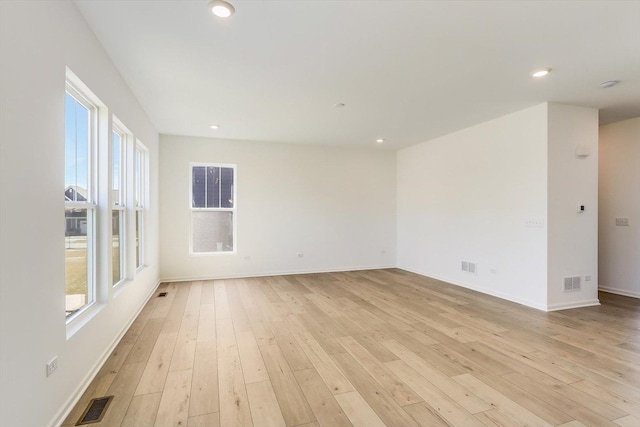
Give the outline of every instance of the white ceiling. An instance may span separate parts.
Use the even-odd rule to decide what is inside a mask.
[[[313,1],[232,1],[237,13],[225,20],[213,16],[207,9],[207,0],[75,0],[77,6],[113,60],[160,133],[264,141],[335,145],[376,146],[375,138],[385,138],[385,147],[399,149],[546,101],[600,108],[600,122],[605,123],[640,116],[640,0],[624,1]],[[539,67],[552,67],[552,73],[543,80],[533,80],[528,73]],[[601,89],[598,83],[614,79],[622,82],[613,88]],[[221,125],[219,131],[208,128],[213,123]],[[335,103],[345,103],[345,108],[334,108]]]

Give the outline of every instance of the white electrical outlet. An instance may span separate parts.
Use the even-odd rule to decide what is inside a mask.
[[[490,268],[490,273],[493,274],[497,274],[497,269],[492,268],[491,270]]]
[[[50,361],[50,362],[46,364],[46,376],[48,377],[53,374],[53,373],[57,368],[57,361],[58,363],[57,356]]]

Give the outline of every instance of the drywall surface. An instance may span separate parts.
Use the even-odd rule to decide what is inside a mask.
[[[155,288],[158,279],[157,260],[157,184],[158,136],[145,114],[71,1],[40,2],[20,1],[1,1],[0,6],[0,333],[0,426],[48,426],[61,424],[62,417],[118,338]],[[151,194],[146,213],[146,266],[115,294],[110,284],[103,285],[96,315],[68,339],[65,319],[64,186],[64,129],[65,69],[67,65],[149,149]],[[58,368],[50,377],[45,377],[45,364],[57,356]],[[103,263],[98,263],[99,277],[106,277]]]
[[[640,117],[603,126],[599,130],[599,285],[601,290],[640,298]],[[616,218],[628,218],[628,226],[616,226]]]
[[[594,109],[549,103],[548,108],[548,294],[547,310],[553,310],[598,304],[597,290],[598,276],[597,266],[598,252],[598,111]],[[564,277],[580,277],[581,285],[579,290],[565,292],[563,286]],[[577,212],[583,204],[584,212]]]
[[[397,225],[398,241],[398,267],[541,309],[547,308],[547,235],[546,231],[547,201],[547,103],[483,123],[397,152],[397,181],[398,203]],[[461,270],[462,261],[477,263],[477,274],[472,274]]]
[[[161,248],[160,252],[161,278],[171,280],[231,277],[372,268],[395,266],[395,217],[396,211],[395,182],[396,176],[395,153],[385,150],[366,150],[213,139],[162,135],[161,139],[160,198]],[[189,188],[191,163],[219,163],[236,165],[237,254],[190,255],[191,203]]]

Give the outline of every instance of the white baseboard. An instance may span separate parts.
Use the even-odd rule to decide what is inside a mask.
[[[244,274],[238,274],[211,276],[187,276],[165,277],[161,278],[159,282],[175,282],[188,281],[211,280],[216,280],[259,277],[278,276],[304,274],[331,273],[337,272],[356,271],[373,270],[397,268],[396,265],[382,265],[380,266],[372,266],[350,267],[339,268],[319,269],[297,270],[274,272],[274,271],[258,273]]]
[[[595,306],[601,305],[598,299],[593,299],[591,300],[587,300],[569,303],[565,303],[550,305],[547,307],[547,311],[551,312],[552,311],[556,311],[577,308]]]
[[[598,289],[600,291],[625,296],[637,298],[640,298],[640,292],[636,292],[623,289],[609,287],[600,285]]]
[[[398,266],[397,268],[427,277],[479,292],[523,305],[543,311],[548,311],[548,306],[516,297],[512,295],[500,292],[497,292],[491,289],[458,282],[449,278],[443,277],[436,275],[415,270],[401,266]]]
[[[62,407],[47,426],[52,427],[60,426],[71,412],[113,351],[122,338],[156,291],[160,283],[159,279],[140,307],[129,320],[125,326],[105,350],[89,372],[75,390],[70,396]]]

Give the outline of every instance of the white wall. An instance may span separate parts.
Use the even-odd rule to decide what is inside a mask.
[[[629,296],[640,297],[640,118],[628,120],[600,127],[599,140],[599,284],[601,290]],[[615,226],[615,217],[629,218],[629,226]]]
[[[68,1],[42,2],[21,1],[17,2],[1,1],[0,6],[0,251],[0,406],[0,426],[44,426],[57,424],[119,336],[156,286],[158,276],[157,265],[157,193],[158,136],[145,114],[73,4]],[[66,65],[74,71],[109,108],[150,150],[151,199],[147,217],[147,267],[114,298],[108,285],[102,309],[90,322],[68,339],[65,322],[64,251],[64,102]],[[51,377],[45,378],[45,363],[58,355],[58,369]]]
[[[582,306],[597,305],[598,275],[598,130],[598,110],[559,104],[549,103],[548,108],[548,294],[547,309],[552,310]],[[580,276],[582,281],[580,290],[567,292],[563,291],[563,277]],[[579,146],[588,156],[584,157],[577,157],[576,150]],[[585,205],[584,213],[578,213],[578,205]]]
[[[161,140],[160,186],[162,190],[160,201],[161,246],[160,253],[161,278],[174,280],[373,268],[395,266],[395,202],[396,165],[394,152],[386,150],[345,149],[272,143],[224,140],[162,135]],[[229,163],[237,165],[237,212],[238,218],[237,255],[189,256],[190,219],[189,162]],[[299,259],[297,253],[305,254]]]
[[[545,227],[525,227],[525,219],[541,219],[546,225],[547,205],[547,104],[543,104],[459,131],[400,151],[397,155],[398,171],[398,267],[541,309],[547,307],[547,240]],[[461,261],[477,262],[479,270],[477,276],[461,271]]]

